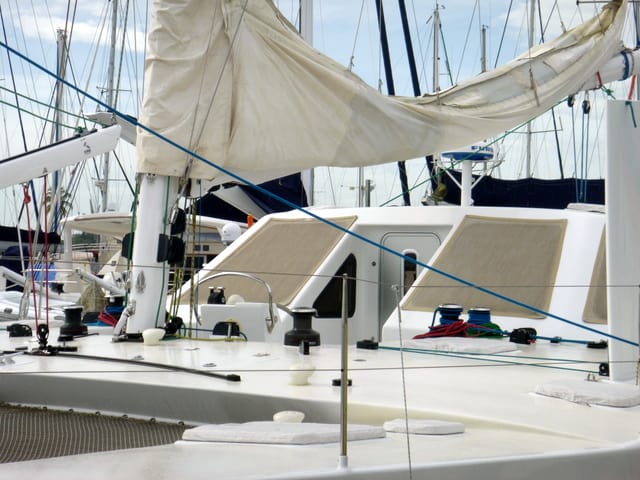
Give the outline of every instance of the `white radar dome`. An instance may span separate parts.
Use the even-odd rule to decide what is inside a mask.
[[[239,225],[235,223],[227,223],[222,227],[221,234],[221,238],[222,242],[226,245],[230,244],[238,238],[242,233],[241,229]]]

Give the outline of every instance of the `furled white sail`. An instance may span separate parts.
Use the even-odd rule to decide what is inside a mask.
[[[517,125],[540,114],[566,96],[576,92],[595,75],[598,68],[622,49],[620,38],[627,0],[611,0],[598,15],[551,42],[537,47],[504,66],[438,94],[415,98],[385,97],[343,67],[306,44],[292,26],[269,0],[155,0],[146,67],[145,96],[140,123],[215,163],[242,176],[265,175],[277,176],[316,166],[362,166],[404,160],[473,143]],[[187,155],[148,132],[138,130],[138,172],[221,180],[225,180],[219,171],[197,160],[190,162]]]

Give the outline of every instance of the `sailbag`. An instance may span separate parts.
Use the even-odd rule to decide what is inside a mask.
[[[604,6],[600,14],[548,43],[534,48],[504,66],[442,92],[417,98],[385,97],[342,66],[309,46],[269,0],[155,0],[148,43],[149,51],[145,66],[145,95],[140,123],[203,157],[239,175],[263,180],[318,166],[352,167],[400,161],[467,145],[525,122],[545,111],[566,96],[575,93],[596,74],[598,68],[622,49],[620,38],[627,0],[613,0]],[[138,172],[221,181],[229,180],[220,171],[189,156],[149,132],[138,131]]]

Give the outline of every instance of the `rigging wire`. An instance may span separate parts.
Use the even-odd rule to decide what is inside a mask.
[[[409,469],[409,477],[413,478],[412,460],[411,453],[411,446],[409,424],[409,415],[407,395],[407,389],[405,363],[405,359],[404,354],[405,350],[402,333],[402,317],[400,305],[402,296],[399,285],[395,284],[392,287],[395,295],[398,326],[398,335],[400,347],[398,350],[400,354],[401,380],[402,387],[403,409],[406,433],[405,438],[407,449],[407,453]]]
[[[494,68],[496,68],[498,64],[500,55],[504,41],[509,20],[513,4],[513,0],[510,0],[509,6],[507,12],[502,32],[494,65]]]
[[[114,106],[118,104],[120,89],[120,84],[121,80],[125,48],[124,49],[125,43],[127,30],[129,10],[129,0],[126,0],[126,4],[124,7],[124,18],[122,22],[122,39],[120,49],[119,63],[118,68],[118,72],[116,76],[117,80],[115,90]]]
[[[219,74],[216,80],[207,109],[204,113],[204,119],[209,118],[212,110],[214,101],[221,84],[224,74],[227,69],[231,56],[234,45],[247,8],[248,0],[245,0],[237,23],[234,28],[232,36],[229,42],[229,46]],[[198,111],[198,102],[196,102],[196,108],[193,114],[193,121],[192,136],[190,139],[191,146],[194,140],[199,141],[204,132],[205,122],[202,122],[197,133],[193,136],[195,130]],[[198,95],[198,99],[202,95],[204,84],[206,68],[202,68],[203,73],[200,79],[200,85]],[[188,178],[194,158],[190,157],[187,167],[184,173],[184,178]],[[206,50],[208,51],[211,45],[210,36]],[[208,54],[206,58],[208,62]]]
[[[28,149],[22,115],[18,111],[18,116],[21,134],[24,149],[25,153]],[[9,54],[7,58],[13,87],[15,92],[17,91],[16,82],[12,62]],[[8,43],[7,35],[2,8],[0,4],[0,22],[2,26],[4,42]],[[34,183],[33,181],[28,181],[33,197],[36,199]],[[39,218],[37,206],[34,202],[34,211],[36,218]],[[16,105],[19,104],[17,96],[16,98]],[[20,220],[22,213],[22,209],[18,219]],[[23,202],[23,208],[25,205]]]
[[[525,367],[542,368],[592,374],[598,372],[599,361],[557,357],[553,358],[531,356],[518,354],[476,353],[465,352],[459,353],[416,347],[400,347],[389,345],[379,345],[378,350],[395,351],[403,351],[404,353],[472,361],[474,363],[453,363],[414,365],[379,367],[350,366],[349,370],[355,372],[405,371],[454,370],[484,368]],[[106,357],[64,352],[58,352],[56,357],[121,363],[135,365],[141,367],[148,367],[143,370],[127,370],[126,373],[136,373],[147,374],[154,371],[161,372],[172,370],[183,373],[198,374],[211,374],[215,377],[226,372],[243,373],[283,373],[290,372],[289,368],[230,369],[216,368],[215,372],[193,368],[174,367],[173,365],[147,361],[131,358]],[[113,370],[101,370],[49,369],[45,371],[14,371],[0,370],[0,375],[42,375],[72,373],[82,373],[113,374]],[[339,372],[341,368],[315,368],[315,372]],[[636,364],[638,361],[630,360],[628,361],[613,361],[609,364]],[[566,365],[584,366],[594,365],[594,369],[582,368],[571,368]],[[184,339],[199,342],[209,339],[194,338]],[[31,355],[30,351],[22,353],[26,355]]]
[[[24,108],[3,100],[0,100],[0,104],[2,104],[13,108],[19,113],[25,113],[32,117],[36,118],[44,122],[51,123],[55,123],[55,121],[48,118],[49,117],[44,117],[38,114]],[[71,125],[60,124],[70,129],[75,128]],[[64,113],[69,113],[61,109],[59,110]],[[38,102],[44,104],[47,102]]]
[[[362,0],[360,11],[356,27],[356,31],[355,31],[353,44],[350,57],[348,68],[349,72],[353,70],[355,56],[355,52],[360,29],[362,21],[363,14],[364,12],[365,0]]]
[[[418,24],[418,17],[415,10],[415,2],[411,2],[413,13],[414,25],[415,31],[418,33],[415,37],[418,44],[418,51],[419,51],[422,68],[421,73],[422,79],[425,83],[425,87],[427,85],[426,78],[426,71],[425,67],[426,63],[424,56],[424,51],[422,47],[422,39],[420,35],[421,29]]]
[[[7,59],[13,87],[13,91],[17,93],[17,89],[16,82],[13,67],[13,63],[9,54]],[[21,131],[21,135],[24,149],[25,153],[28,149],[23,121],[21,116],[19,113],[18,117]],[[0,4],[0,22],[2,26],[4,42],[8,44],[7,32],[6,30],[2,8]],[[19,101],[16,95],[16,105],[19,105]]]
[[[551,107],[551,114],[553,125],[554,138],[556,147],[556,154],[558,159],[558,163],[560,178],[564,180],[564,170],[560,145],[556,116],[555,107]],[[542,13],[542,8],[537,8],[540,30],[540,43],[544,43],[545,39],[545,34],[551,19],[554,9],[557,8],[557,0],[556,0],[547,19],[546,23],[543,24]]]
[[[472,11],[470,20],[469,25],[466,32],[461,56],[456,75],[456,79],[455,80],[457,84],[461,72],[462,66],[464,62],[464,57],[468,44],[473,23],[474,17],[475,19],[476,12],[479,8],[479,0],[476,0],[474,7]],[[478,18],[480,21],[480,16],[478,12]]]

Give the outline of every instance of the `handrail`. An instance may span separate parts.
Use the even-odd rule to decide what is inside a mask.
[[[252,274],[241,272],[234,272],[230,271],[228,272],[222,272],[211,275],[198,281],[196,285],[197,288],[203,283],[207,282],[210,280],[224,276],[237,276],[251,279],[260,283],[266,288],[268,296],[268,302],[269,316],[265,320],[268,333],[271,333],[277,321],[277,316],[274,311],[273,306],[273,299],[272,290],[269,284],[264,280]]]

